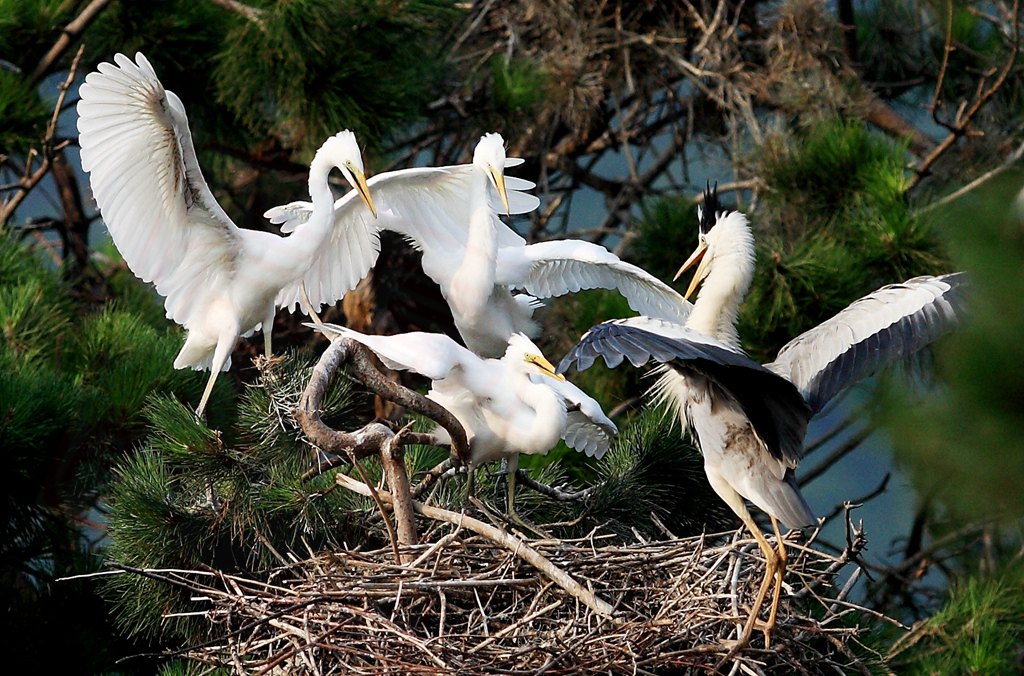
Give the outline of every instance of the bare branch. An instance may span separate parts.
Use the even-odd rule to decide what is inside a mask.
[[[581,585],[564,571],[518,537],[462,513],[458,513],[432,506],[416,501],[412,501],[412,507],[417,513],[430,518],[463,527],[476,533],[507,549],[536,568],[564,590],[600,616],[610,618],[614,610],[612,606]],[[335,477],[338,484],[362,495],[369,495],[369,487],[339,472]],[[387,502],[393,502],[391,494],[380,492],[382,499]]]
[[[244,4],[235,0],[210,0],[215,4],[238,14],[250,21],[262,27],[264,10]]]
[[[962,137],[971,133],[970,127],[975,116],[1003,85],[1016,62],[1020,47],[1020,23],[1019,0],[1014,0],[1012,12],[1012,39],[1009,54],[990,85],[985,86],[988,75],[982,77],[978,84],[978,89],[973,102],[962,101],[951,126],[946,125],[950,132],[918,165],[908,184],[907,191],[913,190],[928,173],[931,167]],[[945,66],[945,59],[936,88],[936,98],[939,93]],[[937,99],[933,104],[933,112],[937,103]]]
[[[80,34],[98,15],[111,0],[92,0],[82,11],[79,16],[65,26],[61,35],[37,66],[32,77],[32,82],[37,83],[52,69],[56,61],[60,58],[70,45]]]
[[[320,408],[332,378],[342,363],[349,362],[355,374],[367,388],[384,398],[431,418],[447,430],[452,440],[453,450],[460,459],[468,459],[468,444],[465,433],[458,421],[443,407],[417,393],[387,379],[372,365],[366,348],[357,342],[347,338],[337,338],[331,343],[318,362],[297,407],[293,412],[294,417],[312,443],[326,452],[360,458],[378,454],[396,434],[383,423],[373,422],[354,432],[344,432],[332,429],[321,421]],[[400,444],[423,443],[427,440],[421,435],[404,434],[399,440]]]

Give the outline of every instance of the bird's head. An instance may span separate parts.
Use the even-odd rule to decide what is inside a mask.
[[[717,182],[714,188],[709,185],[705,191],[703,204],[698,206],[698,244],[696,248],[675,274],[673,281],[677,280],[684,272],[693,266],[698,265],[693,277],[684,297],[689,298],[712,269],[714,260],[723,255],[735,253],[750,256],[753,248],[752,238],[745,216],[740,212],[723,208],[717,197]]]
[[[504,171],[506,157],[503,138],[499,133],[488,133],[481,137],[474,151],[473,165],[485,174],[498,193],[507,214],[510,213],[509,203],[505,186]]]
[[[505,356],[513,364],[522,364],[528,373],[535,373],[549,377],[559,381],[565,381],[565,377],[557,371],[556,367],[543,356],[539,348],[528,338],[524,334],[518,333],[511,336]]]
[[[329,138],[317,152],[317,159],[323,159],[339,169],[350,186],[357,191],[375,218],[377,214],[367,185],[361,153],[354,132],[345,130]]]

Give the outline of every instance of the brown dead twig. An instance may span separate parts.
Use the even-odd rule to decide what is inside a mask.
[[[51,118],[41,143],[42,149],[40,153],[42,160],[40,166],[33,171],[32,164],[34,154],[31,150],[25,161],[24,173],[12,195],[0,201],[0,227],[6,225],[18,207],[30,193],[50,171],[55,161],[64,160],[58,157],[68,141],[58,142],[56,135],[57,123],[66,96],[73,81],[85,47],[80,47],[71,64],[67,75],[60,88]]]
[[[435,673],[531,673],[561,674],[709,672],[727,652],[763,567],[754,541],[741,532],[658,542],[608,544],[612,536],[595,533],[577,539],[529,541],[529,547],[576,579],[614,599],[616,621],[608,621],[513,552],[474,532],[461,516],[459,524],[435,522],[427,542],[402,548],[411,564],[392,564],[390,548],[362,552],[339,551],[270,571],[259,579],[204,571],[144,570],[115,565],[124,574],[141,575],[179,587],[190,601],[178,612],[202,614],[215,628],[216,638],[184,650],[186,657],[241,673],[362,674]],[[867,622],[850,620],[867,612],[848,600],[859,569],[837,586],[838,576],[850,568],[864,542],[856,528],[846,550],[834,556],[792,542],[787,586],[771,651],[754,644],[738,654],[732,667],[742,673],[863,673],[869,667],[859,641],[872,630]],[[881,616],[876,620],[902,626]]]
[[[934,121],[948,130],[947,136],[914,167],[914,174],[909,180],[907,190],[913,189],[930,171],[933,165],[962,138],[983,133],[972,128],[974,118],[1003,86],[1017,62],[1021,44],[1020,27],[1020,0],[1014,0],[1005,23],[1010,26],[1009,49],[1005,60],[1001,66],[991,68],[982,75],[977,84],[973,100],[960,102],[951,120],[944,120],[938,115],[942,104],[941,97],[949,62],[949,56],[955,48],[952,35],[953,27],[952,0],[947,0],[946,33],[943,57],[930,106]]]

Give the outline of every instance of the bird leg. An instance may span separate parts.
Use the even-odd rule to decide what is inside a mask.
[[[507,501],[506,516],[507,520],[520,526],[545,539],[550,538],[550,535],[518,514],[515,508],[515,495],[519,454],[513,454],[512,457],[506,460]]]
[[[216,345],[210,367],[211,373],[197,409],[196,409],[197,418],[204,419],[205,409],[217,378],[229,356],[236,339],[237,331],[229,338],[221,338]]]
[[[467,494],[467,500],[472,499],[475,495],[475,468],[472,464],[467,467],[467,482],[466,486]]]
[[[196,417],[202,420],[205,420],[205,409],[212,391],[215,382],[220,371],[212,370],[203,393],[199,404],[196,410]]]
[[[269,313],[264,319],[262,323],[262,328],[264,343],[264,356],[269,360],[272,356],[272,335],[273,325],[276,313],[276,305],[271,305]]]
[[[776,596],[769,622],[761,627],[765,637],[765,648],[769,647],[770,633],[774,625],[774,616],[778,601],[778,591],[781,586],[780,558],[752,519],[747,515],[743,519],[744,523],[754,536],[765,558],[765,574],[754,602],[751,608],[748,619],[738,643],[729,654],[733,654],[748,643],[758,619],[759,614],[772,581],[777,578],[779,582],[776,586]]]
[[[774,594],[770,610],[768,621],[763,630],[765,635],[765,643],[767,649],[769,642],[769,638],[770,632],[774,629],[776,622],[778,608],[780,600],[780,595],[787,562],[787,554],[783,537],[780,531],[779,524],[776,518],[772,515],[771,520],[777,541],[777,552],[778,556],[775,577]]]
[[[307,313],[310,317],[315,325],[323,330],[324,324],[316,311],[315,311],[307,293],[304,281],[300,281],[300,294]]]

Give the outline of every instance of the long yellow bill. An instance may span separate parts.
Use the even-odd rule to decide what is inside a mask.
[[[496,188],[498,192],[504,208],[507,215],[510,215],[510,208],[506,190],[505,181],[503,173],[495,168],[491,167],[490,172]]]
[[[534,364],[539,367],[544,374],[557,380],[565,382],[565,378],[562,374],[558,373],[554,365],[549,362],[546,358],[541,355],[530,354],[526,356],[525,360],[529,363]]]
[[[707,245],[703,243],[699,243],[697,248],[683,264],[672,279],[676,281],[684,272],[695,264],[702,260],[707,251]],[[700,265],[695,273],[689,287],[683,297],[688,299],[693,293],[703,277],[703,273],[704,265]]]
[[[352,172],[355,179],[355,186],[361,197],[375,218],[377,218],[377,212],[372,200],[365,176],[362,171],[355,169]]]

